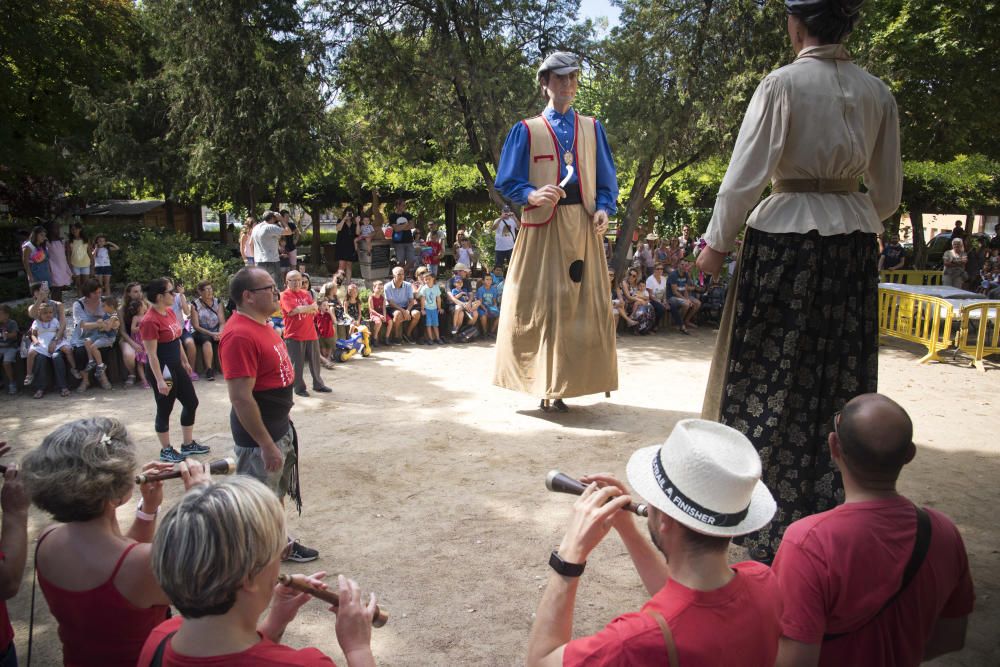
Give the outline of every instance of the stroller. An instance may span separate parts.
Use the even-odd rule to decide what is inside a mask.
[[[727,292],[728,283],[709,285],[703,296],[701,312],[706,321],[712,322],[716,324],[720,324],[725,303]]]
[[[371,353],[369,328],[364,325],[358,325],[356,332],[345,339],[337,339],[332,356],[336,362],[344,362],[354,356],[360,351],[363,357],[369,357]]]

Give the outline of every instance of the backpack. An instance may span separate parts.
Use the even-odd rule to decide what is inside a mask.
[[[456,335],[457,340],[464,343],[469,343],[476,339],[480,334],[479,328],[472,324],[462,327]]]

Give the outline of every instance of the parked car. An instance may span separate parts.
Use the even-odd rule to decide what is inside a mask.
[[[927,265],[930,270],[943,269],[943,255],[951,246],[951,231],[942,232],[934,236],[927,245]],[[970,236],[979,242],[981,247],[988,247],[991,238],[989,235],[981,233],[975,233]],[[966,237],[967,241],[969,237],[967,233]]]

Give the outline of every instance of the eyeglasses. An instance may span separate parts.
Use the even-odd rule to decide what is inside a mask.
[[[839,430],[839,422],[841,417],[841,413],[839,410],[834,416],[833,421],[834,432],[837,436],[839,440],[840,437]]]
[[[255,292],[259,291],[270,290],[274,293],[280,293],[280,292],[275,284],[269,284],[271,285],[255,288],[245,290],[248,291]]]

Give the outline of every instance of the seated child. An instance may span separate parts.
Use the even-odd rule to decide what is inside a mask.
[[[420,340],[420,344],[433,344],[442,345],[439,328],[439,315],[441,308],[441,290],[437,283],[434,275],[429,271],[423,276],[425,283],[417,293],[421,303],[421,311],[424,317],[426,330],[426,341]]]
[[[375,230],[372,224],[370,215],[361,215],[361,224],[358,235],[355,239],[355,245],[356,251],[361,249],[362,244],[366,252],[371,253],[371,241],[375,234]]]
[[[111,387],[110,382],[106,376],[106,364],[102,358],[101,349],[110,349],[116,340],[119,329],[119,321],[117,313],[118,301],[116,297],[108,295],[101,298],[103,312],[102,321],[102,328],[88,331],[84,337],[84,344],[88,357],[88,363],[83,371],[95,370],[95,376],[106,390]]]
[[[65,354],[72,354],[69,343],[64,337],[59,338],[60,321],[54,317],[54,308],[49,303],[43,303],[37,307],[38,318],[32,322],[29,332],[31,343],[27,358],[27,372],[24,382],[25,387],[34,383],[34,369],[36,360],[39,354],[50,359],[60,350]],[[44,393],[44,389],[40,388],[35,393],[34,398],[41,398]],[[69,390],[63,386],[60,393],[64,396],[69,396]]]
[[[135,352],[136,366],[136,373],[144,389],[150,389],[150,385],[145,376],[145,366],[148,361],[147,353],[142,341],[141,330],[141,322],[149,308],[148,303],[143,297],[129,302],[126,308],[126,318],[132,339],[139,345]]]
[[[483,334],[495,334],[499,321],[499,291],[493,283],[493,277],[492,273],[485,273],[482,285],[477,289],[476,296],[481,305],[478,310],[480,327]]]
[[[17,323],[12,317],[11,308],[5,304],[0,304],[0,359],[2,359],[4,373],[8,384],[8,394],[15,395],[19,392],[14,376],[14,364],[18,350],[19,328]]]
[[[392,320],[388,316],[386,310],[386,300],[384,294],[384,285],[383,281],[377,280],[372,283],[372,291],[369,297],[369,317],[373,328],[371,340],[373,345],[377,344],[380,338],[380,331],[384,327],[386,331],[385,334],[387,340],[391,332]]]
[[[469,293],[463,289],[464,281],[460,276],[455,276],[452,280],[453,287],[450,291],[449,296],[454,305],[452,327],[451,335],[455,335],[461,327],[466,316],[470,324],[474,324],[478,321],[478,313],[479,301],[472,301]]]

